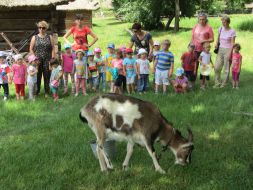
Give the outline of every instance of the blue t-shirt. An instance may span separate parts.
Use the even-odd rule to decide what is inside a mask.
[[[135,68],[136,60],[134,58],[128,59],[130,58],[125,58],[123,62],[123,64],[126,68],[126,77],[131,78],[129,77],[134,77],[136,75]]]
[[[174,55],[170,52],[168,50],[168,52],[161,50],[163,51],[159,51],[157,54],[156,58],[157,62],[156,69],[160,70],[161,71],[169,70],[172,64],[174,64]]]

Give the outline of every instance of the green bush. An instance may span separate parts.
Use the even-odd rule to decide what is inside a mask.
[[[252,33],[253,29],[253,20],[246,20],[242,22],[238,25],[238,29],[244,31],[251,31]]]

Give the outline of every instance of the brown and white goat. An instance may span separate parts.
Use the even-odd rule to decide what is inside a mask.
[[[133,148],[136,143],[142,146],[145,146],[153,161],[155,168],[155,170],[161,173],[166,173],[159,164],[156,155],[154,147],[154,142],[159,140],[164,148],[170,147],[175,156],[176,162],[174,163],[183,165],[190,163],[192,150],[193,150],[193,136],[191,130],[188,128],[188,139],[184,138],[178,130],[174,129],[170,123],[164,117],[156,106],[149,102],[132,97],[122,95],[110,94],[104,94],[96,97],[92,99],[81,109],[80,118],[83,122],[87,122],[90,127],[95,134],[97,139],[97,152],[101,169],[103,171],[114,168],[111,163],[104,150],[104,145],[106,138],[114,139],[118,141],[127,141],[127,153],[122,167],[127,170],[130,158],[133,152]]]

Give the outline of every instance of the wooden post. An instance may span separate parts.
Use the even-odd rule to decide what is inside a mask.
[[[51,32],[53,39],[54,43],[55,53],[58,59],[60,58],[60,53],[58,45],[58,26],[57,28],[58,22],[58,12],[56,11],[56,7],[54,7],[51,11]]]

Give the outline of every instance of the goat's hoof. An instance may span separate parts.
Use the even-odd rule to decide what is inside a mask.
[[[126,171],[130,168],[126,165],[123,165],[123,170]]]
[[[166,174],[166,172],[162,169],[157,169],[156,171],[160,173],[161,174]]]

